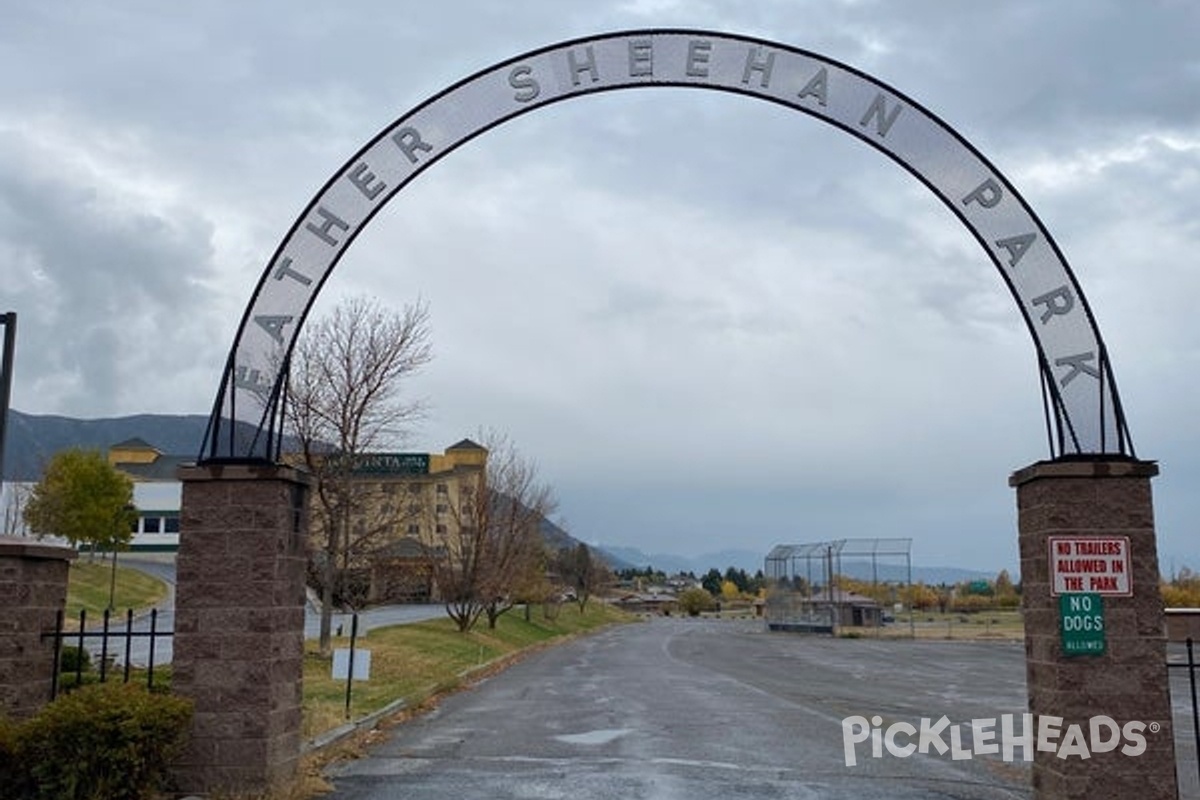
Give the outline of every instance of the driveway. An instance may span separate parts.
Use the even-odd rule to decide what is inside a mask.
[[[855,764],[847,763],[842,719],[852,715],[909,721],[944,715],[957,722],[1024,710],[1024,652],[1020,644],[851,640],[763,632],[761,623],[665,618],[616,628],[539,653],[467,692],[447,698],[435,712],[390,730],[387,739],[363,757],[331,768],[332,800],[559,798],[577,800],[624,798],[785,798],[1010,800],[1030,797],[1028,766],[988,756],[956,761],[948,754],[873,757],[869,742],[855,746]]]
[[[155,609],[154,620],[148,612],[135,617],[131,630],[135,633],[149,633],[153,621],[156,631],[173,631],[175,619],[175,565],[173,559],[151,556],[126,555],[120,557],[118,564],[147,573],[164,581],[168,586],[168,596]],[[443,605],[413,604],[375,607],[359,613],[359,633],[364,634],[372,629],[439,618],[447,616]],[[108,644],[108,651],[115,655],[115,663],[123,665],[126,661],[127,643],[123,635],[126,629],[125,615],[113,619],[110,630],[113,635]],[[129,637],[128,644],[128,663],[144,668],[149,662],[151,653],[150,637]],[[170,663],[173,655],[172,641],[169,636],[154,639],[154,664]],[[314,639],[319,636],[320,612],[310,604],[305,605],[305,639]],[[351,627],[351,615],[334,613],[332,623],[335,634],[340,628],[348,637]],[[104,648],[98,638],[86,642],[87,649],[98,657]]]

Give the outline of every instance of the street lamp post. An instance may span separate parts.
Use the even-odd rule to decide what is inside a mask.
[[[111,613],[115,608],[114,604],[116,575],[117,569],[117,558],[118,552],[114,543],[111,555],[112,559],[110,583],[110,595],[108,605],[108,609]]]
[[[110,593],[108,605],[109,612],[115,611],[115,588],[118,558],[119,543],[117,526],[130,524],[128,520],[131,513],[136,513],[136,507],[131,504],[127,504],[115,515],[113,536],[110,541],[112,559],[110,581]]]
[[[9,402],[12,378],[15,345],[16,323],[16,312],[7,312],[0,315],[0,323],[4,328],[3,350],[0,354],[0,489],[4,481],[4,454]]]

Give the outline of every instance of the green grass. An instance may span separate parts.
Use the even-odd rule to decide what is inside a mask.
[[[70,566],[67,603],[65,612],[67,620],[78,620],[80,609],[86,610],[88,619],[98,620],[109,603],[112,574],[111,561],[90,561],[88,556],[82,554]],[[136,611],[148,608],[162,601],[167,595],[168,587],[163,581],[134,569],[122,567],[118,558],[113,606],[118,614],[124,616],[126,609],[132,608]]]
[[[897,615],[895,622],[882,629],[883,635],[905,637],[915,632],[917,639],[1022,639],[1024,634],[1023,620],[1019,611],[1012,609],[994,609],[969,613],[921,611],[914,612],[911,630],[907,611]]]
[[[527,623],[519,608],[501,617],[495,630],[488,630],[485,619],[468,634],[459,633],[451,620],[443,619],[378,629],[358,639],[357,649],[371,651],[370,680],[353,682],[351,716],[357,718],[378,710],[401,698],[411,708],[442,692],[454,690],[468,678],[469,671],[545,643],[610,624],[631,619],[628,615],[593,601],[581,615],[575,605],[565,605],[555,620],[546,620],[536,608]],[[306,645],[304,680],[304,735],[310,738],[345,722],[345,680],[331,678],[332,659],[320,657],[315,640]],[[334,638],[334,648],[349,648],[349,637]]]

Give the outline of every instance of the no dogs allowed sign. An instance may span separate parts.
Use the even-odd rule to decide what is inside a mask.
[[[1049,560],[1052,596],[1077,593],[1089,593],[1107,596],[1132,596],[1132,587],[1129,537],[1086,537],[1050,536],[1049,540]]]

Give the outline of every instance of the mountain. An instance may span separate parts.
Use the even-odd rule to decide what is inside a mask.
[[[699,576],[714,568],[723,573],[730,566],[752,574],[764,568],[766,552],[742,550],[723,550],[690,557],[659,553],[647,554],[637,548],[601,545],[601,549],[634,567],[652,567],[667,573],[688,572]],[[881,581],[908,581],[908,568],[894,558],[881,558],[873,567],[869,560],[847,558],[842,561],[841,572],[851,577],[862,579],[876,578]],[[952,584],[973,580],[994,578],[996,573],[953,567],[912,565],[912,582],[923,582],[929,585]],[[820,573],[822,568],[820,562],[813,562],[814,574]]]
[[[205,415],[145,414],[113,418],[83,419],[51,415],[31,415],[10,408],[4,458],[4,480],[23,482],[40,480],[43,466],[55,452],[72,447],[94,448],[103,452],[113,445],[131,438],[140,438],[169,455],[198,455],[202,450],[208,419]],[[723,571],[730,566],[753,573],[763,568],[765,552],[734,549],[712,552],[693,557],[659,553],[648,554],[636,548],[598,544],[593,547],[602,553],[613,569],[651,566],[669,573],[686,572],[701,575],[713,567]],[[953,583],[980,578],[993,578],[993,574],[955,568],[913,566],[913,580],[930,584]],[[548,520],[543,528],[543,536],[554,546],[572,546],[577,540]],[[896,570],[904,570],[893,563],[877,565],[877,576],[883,580],[904,579]],[[865,567],[843,564],[843,571],[856,577],[871,577],[870,564]]]
[[[167,455],[200,455],[209,418],[204,415],[143,414],[113,418],[83,419],[52,415],[31,415],[10,408],[4,453],[4,480],[16,482],[33,482],[40,479],[44,465],[55,452],[74,447],[106,451],[113,445],[132,438],[140,438]],[[548,544],[558,549],[575,546],[579,542],[564,530],[546,519],[541,532]],[[601,553],[615,570],[630,565],[600,548]]]
[[[141,438],[165,454],[180,455],[198,454],[202,451],[208,420],[206,415],[181,415],[147,414],[105,419],[82,419],[51,415],[30,415],[10,408],[4,452],[4,479],[12,481],[36,481],[40,479],[43,467],[54,453],[74,446],[105,451],[113,445],[131,438]]]
[[[599,548],[631,566],[642,568],[651,567],[669,574],[690,572],[700,576],[711,568],[717,568],[723,572],[729,566],[745,570],[752,574],[763,567],[765,553],[745,550],[724,550],[692,557],[661,553],[648,554],[636,548],[601,544]]]

